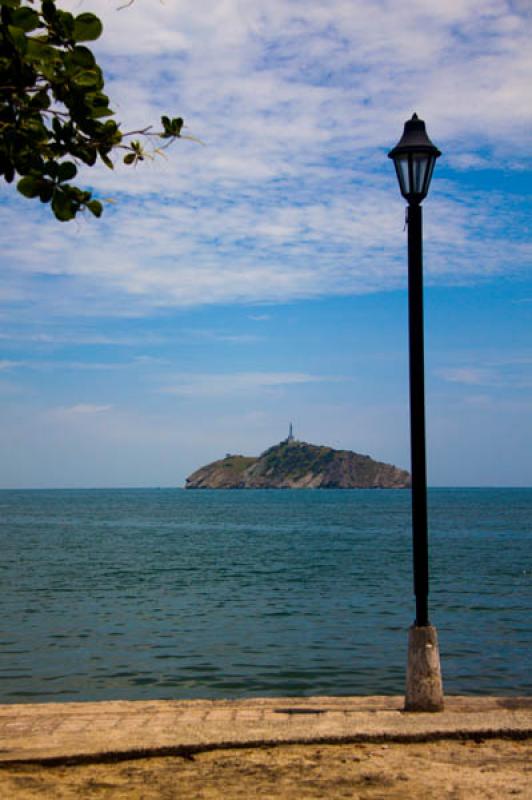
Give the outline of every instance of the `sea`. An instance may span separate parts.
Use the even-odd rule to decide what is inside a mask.
[[[414,617],[410,500],[409,490],[263,490],[104,489],[98,490],[0,491],[0,703],[128,699],[240,698],[257,696],[401,694],[404,688],[408,629]],[[531,585],[532,489],[482,489],[429,489],[430,561],[431,565],[430,618],[438,630],[445,693],[524,695],[532,693],[532,642]]]

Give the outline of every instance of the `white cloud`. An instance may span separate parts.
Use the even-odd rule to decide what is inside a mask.
[[[10,370],[11,369],[20,366],[22,362],[16,361],[7,360],[3,359],[4,360],[0,360],[0,371]]]
[[[22,361],[10,361],[0,362],[0,369],[9,369],[21,367],[37,371],[75,371],[79,370],[84,371],[107,371],[112,372],[125,367],[129,365],[128,362],[112,362],[71,361],[59,360],[55,361],[43,360],[26,360]]]
[[[111,346],[123,346],[128,347],[146,343],[155,344],[161,343],[161,336],[152,334],[146,334],[142,336],[117,336],[103,334],[78,332],[69,327],[68,332],[38,333],[32,333],[17,331],[5,331],[0,333],[0,340],[6,342],[21,343],[29,343],[48,346],[64,345]]]
[[[161,391],[166,394],[173,394],[184,397],[217,397],[252,394],[291,385],[325,381],[339,379],[294,372],[294,373],[243,372],[227,374],[214,373],[202,374],[186,374],[175,376],[173,384],[165,386]]]
[[[58,409],[58,413],[68,415],[87,415],[100,414],[108,411],[112,409],[112,405],[102,405],[87,403],[79,403],[72,406]]]
[[[260,337],[254,334],[235,334],[218,330],[196,328],[184,330],[182,335],[188,339],[193,339],[216,342],[222,342],[232,344],[250,344],[258,342]]]
[[[493,371],[485,368],[467,367],[457,367],[453,368],[447,368],[438,370],[437,375],[444,380],[452,383],[456,383],[468,385],[484,385],[493,383],[495,376]]]
[[[168,153],[133,170],[126,167],[87,169],[80,175],[102,196],[115,198],[101,220],[88,219],[62,226],[49,219],[49,210],[14,198],[12,188],[1,190],[11,200],[3,221],[10,234],[4,245],[3,291],[10,302],[31,306],[33,316],[142,315],[162,307],[184,307],[216,303],[260,303],[392,289],[405,283],[402,206],[386,151],[400,136],[403,121],[414,109],[427,118],[430,134],[445,153],[441,162],[462,171],[492,165],[495,154],[509,169],[530,164],[529,133],[532,123],[529,89],[532,72],[532,20],[527,8],[504,0],[418,0],[409,4],[371,0],[310,1],[276,0],[261,5],[243,0],[155,3],[139,0],[121,12],[107,0],[92,0],[90,7],[104,19],[104,37],[94,44],[109,77],[107,88],[126,130],[156,122],[160,113],[182,114],[190,127],[208,146],[178,141]],[[437,177],[426,211],[427,280],[442,283],[471,282],[498,274],[521,274],[532,265],[532,247],[526,237],[526,210],[489,190],[468,197],[450,180]],[[79,14],[79,0],[71,0],[70,7]]]
[[[445,367],[435,370],[436,376],[446,382],[495,389],[501,389],[505,392],[516,390],[529,390],[532,386],[532,358],[529,354],[516,353],[511,356],[490,358],[474,366],[464,365],[449,367]]]
[[[323,186],[320,201],[309,199],[285,210],[258,193],[246,198],[236,195],[234,199],[211,197],[199,211],[190,198],[181,204],[128,205],[98,223],[65,230],[60,242],[49,241],[49,228],[27,214],[18,254],[13,254],[5,275],[19,275],[21,290],[34,308],[54,308],[58,314],[143,314],[154,308],[234,302],[261,302],[383,290],[403,285],[406,278],[404,263],[405,238],[402,229],[402,206],[375,182],[358,206],[355,191],[340,196]],[[426,210],[426,268],[428,281],[458,283],[500,273],[521,274],[532,262],[532,245],[523,240],[524,214],[495,194],[481,193],[464,199],[444,182]],[[26,236],[35,243],[29,255],[21,242]],[[32,282],[32,271],[42,276]],[[513,231],[513,241],[506,238]]]

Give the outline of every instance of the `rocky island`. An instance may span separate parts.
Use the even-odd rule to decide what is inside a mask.
[[[257,457],[229,454],[224,458],[199,468],[186,479],[185,489],[227,489],[272,488],[294,489],[307,488],[335,488],[342,489],[365,488],[401,489],[410,487],[410,476],[408,472],[392,465],[376,461],[368,456],[345,450],[336,450],[330,447],[315,445],[293,439],[290,435],[287,439],[271,447]]]

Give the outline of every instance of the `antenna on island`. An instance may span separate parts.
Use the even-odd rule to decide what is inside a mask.
[[[289,433],[286,441],[289,443],[293,441],[294,441],[293,430],[293,426],[291,421],[289,424]]]

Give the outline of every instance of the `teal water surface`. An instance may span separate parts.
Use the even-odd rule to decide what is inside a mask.
[[[407,633],[414,611],[411,571],[410,495],[408,491],[353,490],[285,491],[194,491],[148,490],[1,491],[0,496],[1,591],[3,608],[0,626],[0,702],[80,700],[402,693],[404,685]],[[429,492],[431,559],[431,620],[438,628],[445,688],[448,693],[530,694],[532,490],[528,489],[437,489]]]

